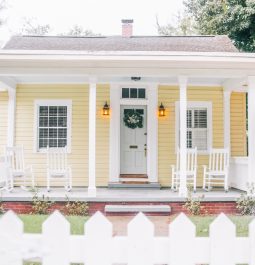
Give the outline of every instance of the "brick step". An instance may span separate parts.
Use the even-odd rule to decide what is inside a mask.
[[[148,178],[144,179],[140,178],[120,178],[120,182],[125,183],[134,183],[132,184],[137,183],[141,183],[141,184],[145,183],[149,183]]]
[[[120,213],[118,214],[127,213],[136,213],[140,212],[147,213],[165,213],[170,214],[171,212],[171,207],[168,205],[120,205],[122,204],[118,205],[114,204],[116,205],[106,205],[104,210],[105,210],[106,215],[108,213],[115,213],[113,214]]]

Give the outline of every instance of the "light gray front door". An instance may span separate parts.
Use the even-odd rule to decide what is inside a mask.
[[[120,157],[121,155],[120,163],[121,161],[120,170],[121,174],[147,174],[147,106],[121,106],[121,118],[120,125],[121,123],[120,134]],[[142,116],[142,123],[139,124],[139,127],[134,128],[130,128],[124,121],[124,117],[130,117],[131,113],[135,113],[135,116],[138,112],[140,119]]]

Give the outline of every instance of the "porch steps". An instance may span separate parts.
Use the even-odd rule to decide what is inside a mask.
[[[115,213],[113,214],[120,213],[118,214],[127,213],[136,213],[140,212],[147,213],[154,213],[152,214],[159,213],[164,213],[168,214],[171,213],[171,207],[168,205],[123,205],[119,204],[121,205],[106,205],[105,208],[105,213]]]
[[[147,184],[149,183],[148,178],[148,176],[144,174],[121,174],[119,179],[122,184]]]
[[[124,189],[160,189],[161,187],[159,183],[126,183],[116,182],[112,182],[108,184],[108,188],[119,189],[123,188]]]

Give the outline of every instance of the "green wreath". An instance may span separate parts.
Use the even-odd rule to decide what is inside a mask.
[[[134,109],[129,111],[124,115],[124,116],[123,120],[126,127],[133,129],[138,128],[143,128],[143,116],[135,110]]]

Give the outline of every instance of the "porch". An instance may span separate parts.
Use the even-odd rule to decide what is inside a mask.
[[[25,150],[25,156],[29,157],[28,164],[35,165],[36,171],[35,177],[39,179],[39,186],[44,186],[46,162],[45,154],[40,149],[38,134],[38,110],[40,106],[49,106],[58,104],[72,110],[73,123],[67,126],[67,136],[65,140],[70,143],[69,150],[70,163],[74,170],[73,174],[76,182],[74,186],[88,186],[88,189],[77,188],[68,196],[87,200],[115,200],[133,197],[138,200],[149,199],[153,195],[156,200],[181,200],[187,195],[186,174],[186,160],[182,158],[180,167],[181,177],[179,193],[172,193],[167,189],[148,191],[102,189],[98,187],[120,182],[121,168],[121,106],[138,106],[147,110],[147,127],[148,135],[146,141],[146,156],[144,160],[146,173],[149,183],[159,183],[168,188],[171,182],[170,166],[176,160],[176,149],[179,144],[181,157],[185,157],[187,150],[187,109],[191,100],[201,108],[201,102],[208,111],[206,147],[206,151],[199,154],[201,158],[198,167],[201,175],[201,165],[208,163],[208,152],[211,147],[233,149],[236,139],[231,139],[231,93],[248,93],[249,109],[249,157],[236,158],[232,156],[230,165],[229,186],[239,189],[246,190],[246,183],[254,181],[255,163],[255,107],[253,103],[255,98],[255,78],[250,69],[253,65],[253,58],[243,55],[218,55],[217,60],[209,54],[199,54],[191,55],[182,61],[183,56],[168,54],[164,63],[152,54],[157,63],[144,60],[144,55],[140,54],[134,61],[127,62],[125,57],[120,58],[110,55],[106,62],[96,63],[94,73],[88,70],[93,56],[79,63],[84,69],[81,74],[71,65],[56,69],[50,74],[40,67],[42,58],[36,62],[36,67],[32,76],[30,67],[25,70],[26,63],[18,70],[9,65],[9,75],[2,71],[0,80],[2,85],[1,90],[8,91],[8,109],[7,138],[4,144],[10,146],[24,144]],[[146,88],[146,97],[139,99],[122,98],[120,89],[126,87]],[[233,199],[232,191],[226,194],[222,191],[205,193],[205,199],[219,200],[223,197]],[[110,102],[110,114],[108,118],[102,117],[101,111],[105,101]],[[64,198],[64,193],[62,189],[53,188],[49,196]],[[162,118],[158,117],[157,112],[162,100],[166,108],[166,116]],[[29,199],[33,195],[19,191],[17,197]],[[16,198],[16,193],[3,194],[4,199]],[[74,65],[78,62],[70,54],[65,54],[71,58]],[[240,62],[247,67],[247,72],[240,68]],[[135,75],[139,75],[139,81],[130,80]],[[54,62],[46,61],[49,66],[55,67]],[[62,53],[54,55],[58,61]],[[138,59],[140,69],[136,68]],[[198,191],[195,196],[204,193]],[[3,59],[8,54],[2,53]],[[180,68],[174,68],[177,63]],[[246,118],[242,115],[242,121]],[[234,68],[229,72],[230,67]]]
[[[150,203],[155,202],[155,203],[166,202],[182,202],[186,201],[186,197],[180,197],[178,192],[173,192],[170,188],[154,189],[131,189],[133,188],[122,189],[97,188],[97,197],[90,196],[88,188],[73,188],[71,192],[66,192],[64,188],[54,188],[49,192],[47,192],[46,188],[39,188],[37,193],[39,197],[43,196],[47,197],[51,200],[57,202],[63,202],[67,200],[67,196],[70,201],[74,201],[99,202],[119,202],[123,203],[128,202],[146,202]],[[228,192],[224,192],[221,188],[219,189],[216,188],[211,191],[207,192],[199,188],[196,193],[193,193],[192,197],[197,198],[201,198],[202,201],[207,202],[235,202],[240,196],[244,192],[240,190],[232,188]],[[26,191],[20,188],[16,188],[11,192],[2,191],[2,195],[1,198],[3,202],[30,202],[35,194],[34,192]]]

